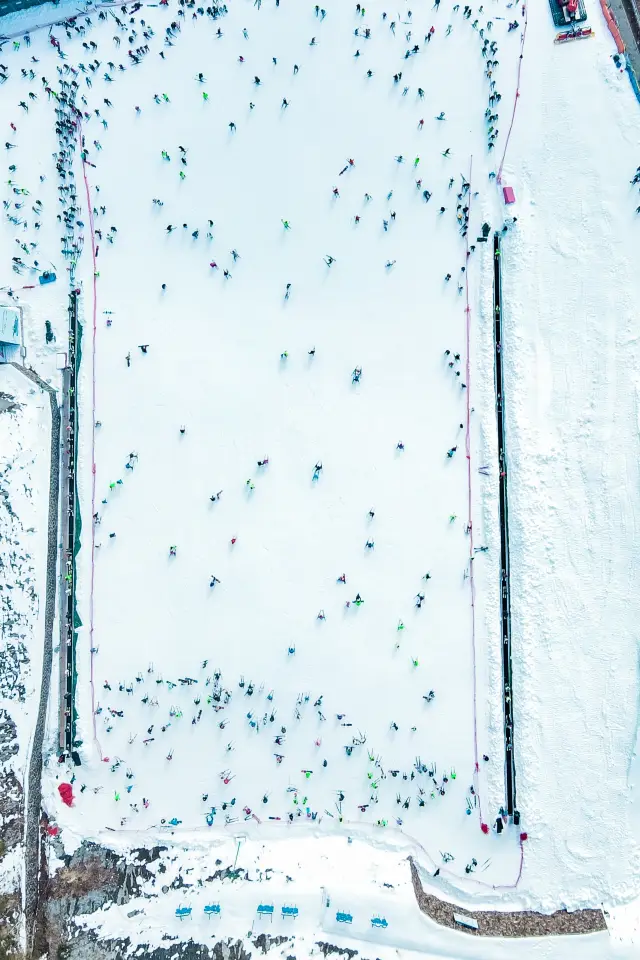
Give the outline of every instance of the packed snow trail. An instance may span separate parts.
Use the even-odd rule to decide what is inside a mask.
[[[497,184],[502,184],[502,174],[515,121],[518,104],[521,93],[521,77],[525,46],[528,18],[528,4],[522,3],[522,13],[524,20],[523,29],[520,40],[520,54],[518,59],[516,88],[514,98],[512,115],[504,145],[502,157],[496,179]]]

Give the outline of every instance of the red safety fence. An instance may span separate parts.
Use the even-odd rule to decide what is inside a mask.
[[[606,2],[606,0],[600,0],[601,8],[610,32],[614,39],[618,53],[625,53],[625,46],[614,16],[610,8]]]

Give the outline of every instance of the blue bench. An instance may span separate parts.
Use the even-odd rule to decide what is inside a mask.
[[[204,905],[204,913],[209,916],[214,915],[220,915],[221,911],[220,904],[213,904],[209,905]]]
[[[264,915],[268,916],[272,919],[274,911],[274,906],[272,905],[260,904],[257,909],[257,913],[262,916]]]
[[[177,918],[182,919],[191,915],[192,909],[191,907],[180,907],[176,909],[175,914]]]
[[[289,916],[293,917],[297,917],[299,912],[298,908],[295,906],[282,906],[282,917]]]
[[[384,918],[376,917],[371,918],[371,923],[373,927],[380,928],[384,929],[388,927],[388,921]]]
[[[340,911],[336,913],[336,921],[340,923],[352,923],[353,919],[352,915],[348,913]]]

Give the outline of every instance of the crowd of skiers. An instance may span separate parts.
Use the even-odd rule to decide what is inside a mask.
[[[102,681],[102,694],[108,705],[97,704],[96,714],[101,720],[97,734],[109,769],[114,804],[126,804],[124,812],[114,807],[121,827],[135,824],[135,816],[152,807],[151,817],[158,826],[175,827],[183,822],[147,795],[148,787],[139,785],[133,758],[137,742],[156,755],[156,763],[169,764],[174,760],[178,730],[187,739],[189,726],[215,721],[215,750],[223,759],[221,769],[210,766],[209,783],[199,798],[202,819],[209,827],[222,822],[226,827],[241,820],[281,821],[334,819],[337,823],[358,821],[369,809],[377,826],[403,826],[410,810],[418,811],[442,800],[451,790],[457,804],[463,803],[463,792],[454,786],[458,775],[452,767],[439,774],[436,761],[423,762],[419,755],[408,769],[389,764],[369,745],[367,734],[355,726],[346,711],[328,713],[324,696],[302,692],[286,709],[289,720],[276,719],[279,711],[275,691],[242,677],[227,687],[220,670],[211,670],[206,659],[195,672],[199,675],[164,679],[151,663],[131,680]],[[287,736],[294,734],[296,755],[301,750],[295,727],[314,721],[314,730],[309,732],[309,767],[289,771],[289,785],[280,799],[273,800],[271,791],[252,781],[244,797],[234,796],[236,774],[231,764],[236,750],[246,753],[260,743],[277,767],[288,759]],[[326,789],[314,790],[314,785],[337,760],[339,752],[361,767],[361,788],[355,798],[338,786],[332,808],[319,806],[317,793],[322,792],[326,803]],[[475,784],[467,784],[463,807],[469,816],[479,804]],[[70,778],[79,794],[84,794],[88,787],[79,768]],[[500,833],[508,819],[502,809],[496,819],[495,831]],[[391,736],[403,731],[395,720],[388,722]],[[253,746],[226,737],[249,735]],[[421,697],[428,706],[436,697],[432,689]],[[150,722],[140,727],[140,702]],[[179,741],[189,757],[193,748],[186,739]],[[101,782],[89,788],[96,795],[106,788]],[[386,809],[395,803],[398,812],[391,818]],[[125,733],[130,755],[125,761]],[[385,816],[375,817],[379,803]],[[483,763],[489,763],[489,755],[483,754]],[[240,773],[247,772],[240,759]],[[113,735],[118,743],[113,753]]]
[[[6,218],[23,236],[15,239],[21,253],[12,258],[13,272],[27,279],[45,270],[37,237],[44,217],[54,217],[60,223],[60,248],[74,286],[78,262],[90,241],[95,273],[99,278],[101,243],[116,243],[120,227],[110,223],[97,179],[102,137],[108,136],[110,111],[120,104],[116,93],[99,97],[97,88],[115,83],[124,70],[144,69],[144,60],[155,55],[167,61],[171,47],[184,40],[182,28],[187,19],[214,24],[213,36],[222,42],[226,4],[196,5],[195,0],[177,0],[175,17],[159,34],[147,20],[148,12],[140,2],[69,19],[51,29],[50,42],[58,60],[55,75],[46,76],[35,55],[21,71],[21,80],[34,88],[16,106],[27,115],[32,103],[45,96],[55,115],[55,130],[59,145],[54,158],[59,207],[50,212],[39,198],[31,202],[31,186],[23,182],[15,148],[20,146],[19,123],[12,122],[5,144],[8,160],[8,194],[3,204]],[[96,705],[96,716],[100,717],[100,739],[106,746],[122,726],[128,726],[127,744],[142,743],[145,750],[157,753],[170,765],[175,747],[164,747],[169,729],[212,721],[221,732],[230,722],[226,715],[241,696],[246,728],[262,735],[276,765],[286,764],[287,723],[276,723],[272,692],[241,679],[233,691],[223,685],[219,670],[207,676],[204,660],[201,675],[168,681],[156,676],[152,665],[132,681],[101,681],[107,706]],[[304,779],[301,787],[290,787],[273,814],[269,813],[274,803],[267,790],[258,798],[229,796],[234,775],[230,766],[217,772],[208,791],[202,794],[202,815],[210,827],[218,818],[229,824],[242,817],[256,819],[354,819],[358,813],[371,815],[394,780],[396,817],[372,817],[379,826],[402,826],[407,810],[418,810],[446,795],[456,779],[455,769],[438,774],[435,762],[423,763],[418,756],[410,769],[397,768],[367,749],[368,765],[359,796],[347,798],[343,790],[337,789],[334,809],[316,807],[311,799],[313,777],[329,766],[330,756],[322,756],[322,737],[316,735],[308,747],[317,765],[299,771]],[[374,32],[388,31],[393,39],[404,36],[402,61],[427,56],[431,43],[447,40],[458,14],[478,34],[489,92],[485,119],[488,151],[493,151],[499,136],[497,109],[501,98],[495,79],[499,64],[492,23],[480,5],[476,16],[470,6],[453,5],[454,20],[443,29],[435,24],[418,33],[411,10],[402,17],[383,13],[375,26],[365,25],[365,7],[355,4],[354,43],[363,42],[352,54],[359,63]],[[422,159],[395,155],[396,162],[414,171],[417,202],[427,204],[437,194],[436,216],[445,216],[450,209],[462,240],[457,293],[463,294],[463,279],[476,244],[468,245],[472,198],[478,195],[466,174],[451,177],[448,165],[454,155],[450,146],[440,152],[447,168],[439,184],[427,184],[417,174]],[[134,764],[116,755],[110,763],[115,804],[129,805],[119,818],[120,825],[153,806],[162,825],[178,826],[181,822],[173,811],[162,810],[162,800],[137,794]],[[301,722],[304,709],[311,701],[319,724],[334,724],[346,741],[339,745],[347,758],[363,752],[367,735],[345,729],[352,726],[345,713],[323,714],[323,698],[301,694],[292,710],[293,724]],[[204,217],[200,224],[170,223],[163,227],[168,237],[180,228],[201,244],[214,242],[214,218]],[[161,158],[183,181],[188,173],[188,146],[168,144]],[[402,99],[412,95],[422,105],[426,91],[418,86],[413,94],[400,68],[387,79]],[[331,171],[331,201],[340,202],[339,177],[351,176],[358,159],[349,156],[340,170]],[[135,695],[149,711],[149,723],[142,729],[133,729],[136,711],[126,701]],[[83,211],[77,178],[87,171],[93,182],[90,208]],[[158,91],[149,104],[132,104],[136,114],[172,103],[168,92]],[[476,786],[472,783],[458,800],[470,816],[477,805]],[[446,351],[446,363],[465,390],[459,354]],[[206,72],[195,69],[193,78],[203,102],[209,101]],[[102,25],[101,35],[112,20],[118,32],[99,43],[89,36],[96,26]],[[231,268],[242,256],[234,247],[221,274],[225,280],[232,280]],[[397,218],[395,209],[379,217],[382,232],[389,232]],[[194,687],[195,694],[187,705],[170,691]],[[264,81],[256,74],[247,77],[248,92],[261,87]],[[15,53],[31,45],[29,34],[11,44]],[[434,701],[435,691],[425,689],[420,706],[425,709]],[[341,269],[336,257],[327,252],[323,258],[328,269]],[[447,118],[443,110],[433,113],[433,121],[446,130]],[[318,28],[331,11],[315,5]],[[365,602],[360,592],[344,601],[357,608]],[[0,83],[10,80],[9,64],[0,64]],[[323,467],[319,460],[312,469],[312,481],[319,481]],[[124,469],[131,471],[137,464],[137,453],[131,452]],[[295,77],[304,65],[303,50],[291,70]],[[360,383],[363,368],[356,366],[351,376],[353,385]],[[214,573],[206,573],[211,590],[222,583]],[[228,131],[233,137],[240,133],[235,119],[228,120]],[[294,100],[282,96],[279,110],[287,112]],[[206,254],[207,270],[218,271],[217,260]],[[281,293],[288,301],[295,287],[289,280]],[[178,558],[178,544],[168,544],[168,558]],[[458,448],[455,443],[442,455],[452,460]],[[136,344],[141,356],[148,354],[151,344]],[[413,600],[421,609],[426,595],[419,591]],[[82,61],[76,57],[75,40],[82,41]],[[395,735],[400,726],[389,717],[389,731]],[[364,548],[373,551],[376,541],[369,535]],[[363,213],[353,213],[354,228],[361,224]],[[151,204],[162,209],[162,197],[149,198]],[[374,201],[368,191],[363,197],[365,209]],[[209,496],[212,503],[221,500],[222,489]],[[282,230],[293,230],[290,220],[282,218]],[[389,258],[383,269],[392,271],[397,261]],[[241,43],[250,39],[246,28],[236,40]],[[256,462],[258,471],[268,465],[268,457]],[[308,47],[318,46],[319,35],[309,38]],[[425,117],[417,119],[417,130],[424,131]],[[235,752],[231,739],[224,747],[227,754]],[[465,869],[471,873],[478,865],[474,859]],[[375,74],[370,67],[363,73],[369,81]],[[253,100],[248,100],[249,111],[260,109]],[[127,368],[131,366],[131,350],[124,357]],[[98,526],[102,519],[98,510],[92,520]],[[435,0],[434,20],[438,14],[441,0]],[[425,154],[433,147],[425,136]],[[89,785],[81,782],[78,791],[83,794]],[[398,440],[396,452],[404,451],[404,443]],[[248,492],[254,488],[253,480],[246,480]],[[317,620],[325,620],[324,610],[318,611]],[[388,192],[385,203],[391,204],[393,191]],[[295,647],[288,646],[287,655],[294,655]],[[110,491],[123,480],[112,481]],[[345,573],[336,582],[346,584]],[[161,0],[160,7],[169,7],[167,0]],[[444,280],[448,284],[453,274],[447,273]],[[640,180],[640,167],[633,182]],[[90,789],[101,791],[100,783]]]

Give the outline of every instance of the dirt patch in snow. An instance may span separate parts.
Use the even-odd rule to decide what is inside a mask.
[[[19,946],[20,938],[21,898],[19,892],[7,894],[0,894],[0,960],[20,960],[23,956]]]
[[[570,912],[562,910],[547,915],[530,911],[507,912],[487,911],[473,911],[464,909],[428,894],[423,889],[416,866],[410,857],[413,887],[419,907],[423,913],[439,924],[473,936],[490,937],[507,937],[511,938],[586,934],[606,930],[606,925],[602,911],[598,909],[589,909]],[[454,914],[463,915],[474,919],[478,924],[477,930],[466,927],[455,921]]]

